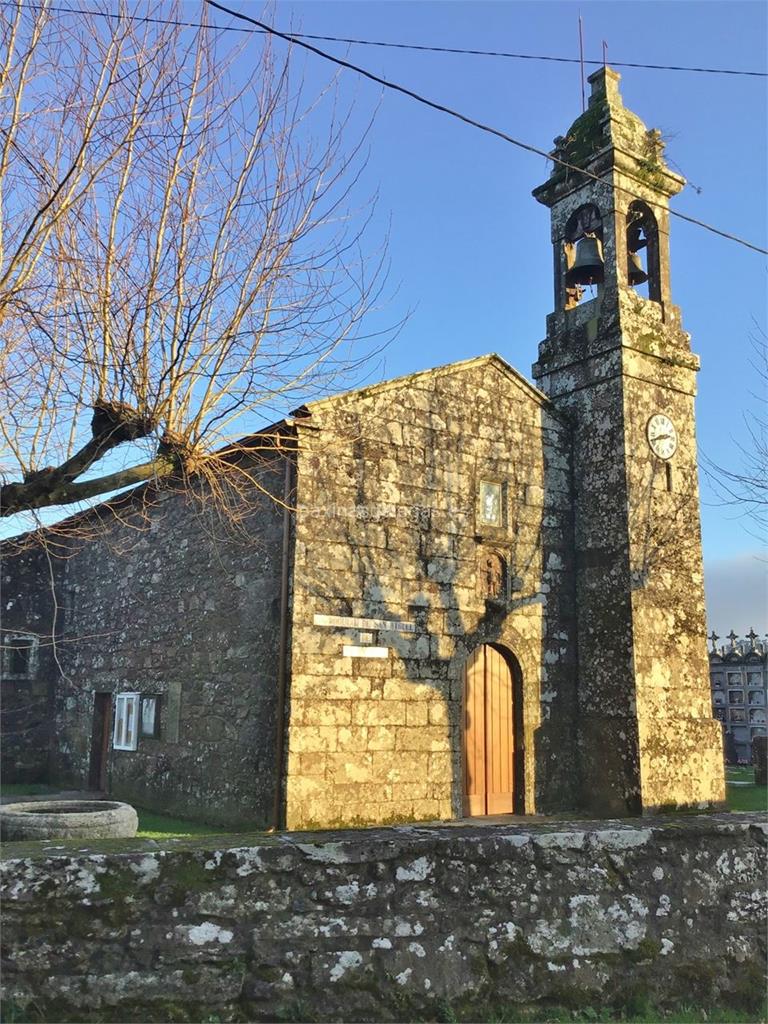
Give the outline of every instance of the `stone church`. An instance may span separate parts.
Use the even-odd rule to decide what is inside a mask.
[[[676,808],[713,808],[724,802],[722,739],[710,703],[697,486],[694,399],[698,364],[670,294],[668,201],[685,183],[664,164],[662,139],[622,105],[616,73],[605,67],[592,75],[589,107],[556,142],[551,176],[533,195],[551,210],[555,304],[530,382],[497,355],[477,357],[311,403],[268,431],[273,450],[260,471],[264,489],[245,542],[220,537],[180,493],[156,494],[142,529],[132,529],[130,508],[146,502],[146,490],[129,494],[120,516],[101,512],[100,536],[65,551],[33,546],[5,559],[3,574],[6,780],[44,778],[66,786],[100,788],[138,805],[219,823],[296,829],[493,815],[570,812],[619,817]]]

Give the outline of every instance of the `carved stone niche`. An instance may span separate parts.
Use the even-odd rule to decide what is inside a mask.
[[[480,594],[485,600],[500,603],[506,602],[507,597],[507,583],[508,577],[506,560],[498,551],[481,549],[478,554],[478,586]]]

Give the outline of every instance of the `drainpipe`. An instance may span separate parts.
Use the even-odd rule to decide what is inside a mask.
[[[287,680],[289,618],[289,570],[290,566],[291,496],[293,481],[293,461],[292,456],[289,451],[285,456],[281,574],[280,599],[279,649],[278,658],[275,769],[275,779],[274,798],[271,831],[280,829],[283,823],[282,802],[285,747],[285,715]]]

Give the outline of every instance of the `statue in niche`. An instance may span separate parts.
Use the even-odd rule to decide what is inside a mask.
[[[506,583],[507,569],[505,560],[497,551],[481,552],[479,571],[479,583],[482,596],[489,600],[502,601],[506,595]]]

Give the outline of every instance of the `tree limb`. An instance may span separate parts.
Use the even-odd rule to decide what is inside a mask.
[[[21,483],[13,483],[0,486],[0,517],[6,517],[23,510],[29,510],[58,505],[67,505],[88,499],[152,479],[167,477],[178,468],[178,460],[171,455],[158,455],[154,460],[110,474],[78,483],[67,482],[50,489],[47,480],[34,479]]]

